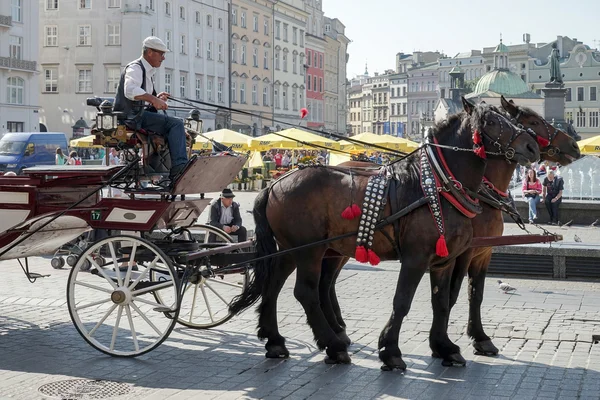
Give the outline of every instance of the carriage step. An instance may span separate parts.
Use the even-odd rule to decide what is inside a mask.
[[[45,274],[45,275],[37,273],[30,272],[28,273],[27,274],[28,278],[33,279],[35,279],[48,277],[52,276],[49,274]]]
[[[153,311],[161,313],[168,313],[176,311],[168,307],[156,307],[152,309],[154,310]]]

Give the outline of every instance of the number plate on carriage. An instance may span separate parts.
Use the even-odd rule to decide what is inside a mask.
[[[93,221],[97,221],[101,220],[101,211],[99,210],[92,210],[91,213],[91,220]]]

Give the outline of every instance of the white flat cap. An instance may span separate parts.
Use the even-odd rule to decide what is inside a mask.
[[[143,47],[149,48],[152,49],[163,52],[169,52],[169,50],[162,40],[159,38],[155,36],[151,36],[146,38],[143,42]]]

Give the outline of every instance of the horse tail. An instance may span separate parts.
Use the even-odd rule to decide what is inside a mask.
[[[229,307],[229,311],[234,315],[250,307],[258,301],[264,291],[268,289],[273,269],[278,261],[278,257],[273,258],[268,258],[254,262],[254,272],[248,285],[240,295],[235,297]],[[260,192],[255,201],[253,212],[255,223],[255,240],[256,254],[257,258],[274,254],[277,252],[277,246],[271,226],[269,224],[266,214],[267,205],[269,197],[269,187]]]

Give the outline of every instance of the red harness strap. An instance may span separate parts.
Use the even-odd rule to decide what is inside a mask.
[[[484,176],[482,180],[484,184],[490,188],[496,193],[500,196],[504,198],[508,198],[509,197],[508,193],[501,191],[495,187],[495,185],[491,182]]]

